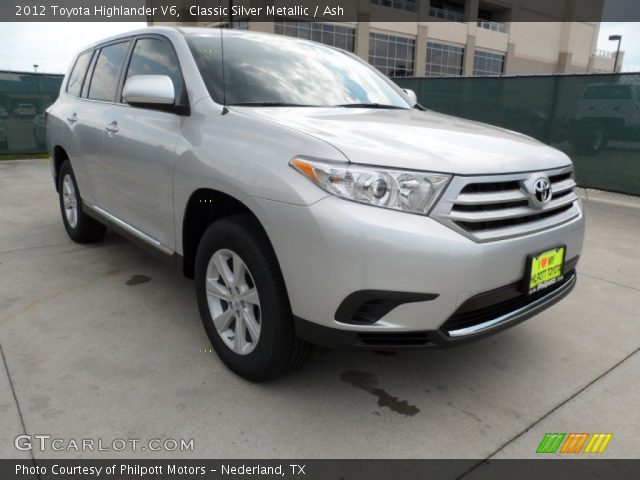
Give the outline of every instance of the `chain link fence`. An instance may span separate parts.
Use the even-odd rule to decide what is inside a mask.
[[[44,111],[54,102],[58,95],[63,76],[59,75],[0,71],[0,156],[8,154],[29,154],[45,152],[46,146],[46,133],[44,117]]]
[[[432,110],[491,124],[526,134],[562,150],[571,157],[575,165],[577,182],[580,186],[640,196],[640,73],[625,74],[610,74],[497,77],[399,78],[394,81],[402,87],[414,90],[421,104]]]

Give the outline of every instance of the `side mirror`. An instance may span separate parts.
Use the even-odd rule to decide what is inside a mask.
[[[125,103],[147,105],[151,106],[156,105],[175,105],[175,89],[172,81],[167,75],[136,75],[129,78],[125,83],[123,90],[123,99]]]
[[[413,107],[418,103],[417,98],[417,97],[414,91],[410,89],[403,89],[403,90],[407,96],[410,101],[410,106]]]

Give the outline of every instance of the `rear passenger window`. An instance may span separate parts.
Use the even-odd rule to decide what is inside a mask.
[[[173,83],[177,100],[181,99],[183,87],[183,81],[178,59],[172,46],[169,42],[161,39],[149,38],[143,38],[136,42],[127,73],[126,78],[136,75],[165,75],[170,77]]]
[[[86,74],[87,68],[90,62],[93,52],[92,50],[87,52],[83,53],[78,57],[69,77],[67,85],[67,93],[74,96],[80,96],[82,85]]]
[[[129,42],[128,41],[107,46],[102,48],[96,63],[89,90],[88,98],[96,100],[111,101],[115,100],[119,79],[120,71],[128,50]]]

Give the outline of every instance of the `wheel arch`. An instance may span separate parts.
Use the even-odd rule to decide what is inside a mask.
[[[59,172],[61,167],[65,160],[70,160],[70,159],[65,149],[61,145],[57,145],[53,147],[53,154],[52,158],[53,164],[53,172],[56,191],[58,191],[58,182]]]
[[[265,233],[269,237],[264,226],[256,214],[244,203],[233,196],[218,190],[209,188],[199,188],[191,194],[185,208],[182,224],[180,231],[182,236],[182,252],[183,260],[182,264],[183,274],[189,278],[194,278],[195,258],[200,241],[208,227],[217,220],[234,215],[245,214],[251,216]]]

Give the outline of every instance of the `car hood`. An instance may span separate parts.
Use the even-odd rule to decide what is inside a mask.
[[[569,158],[561,152],[525,135],[480,123],[430,111],[406,110],[390,110],[367,108],[232,107],[237,111],[311,135],[329,143],[338,149],[353,163],[461,174],[505,173],[551,169],[571,164]],[[312,152],[299,152],[300,155],[312,155]]]

